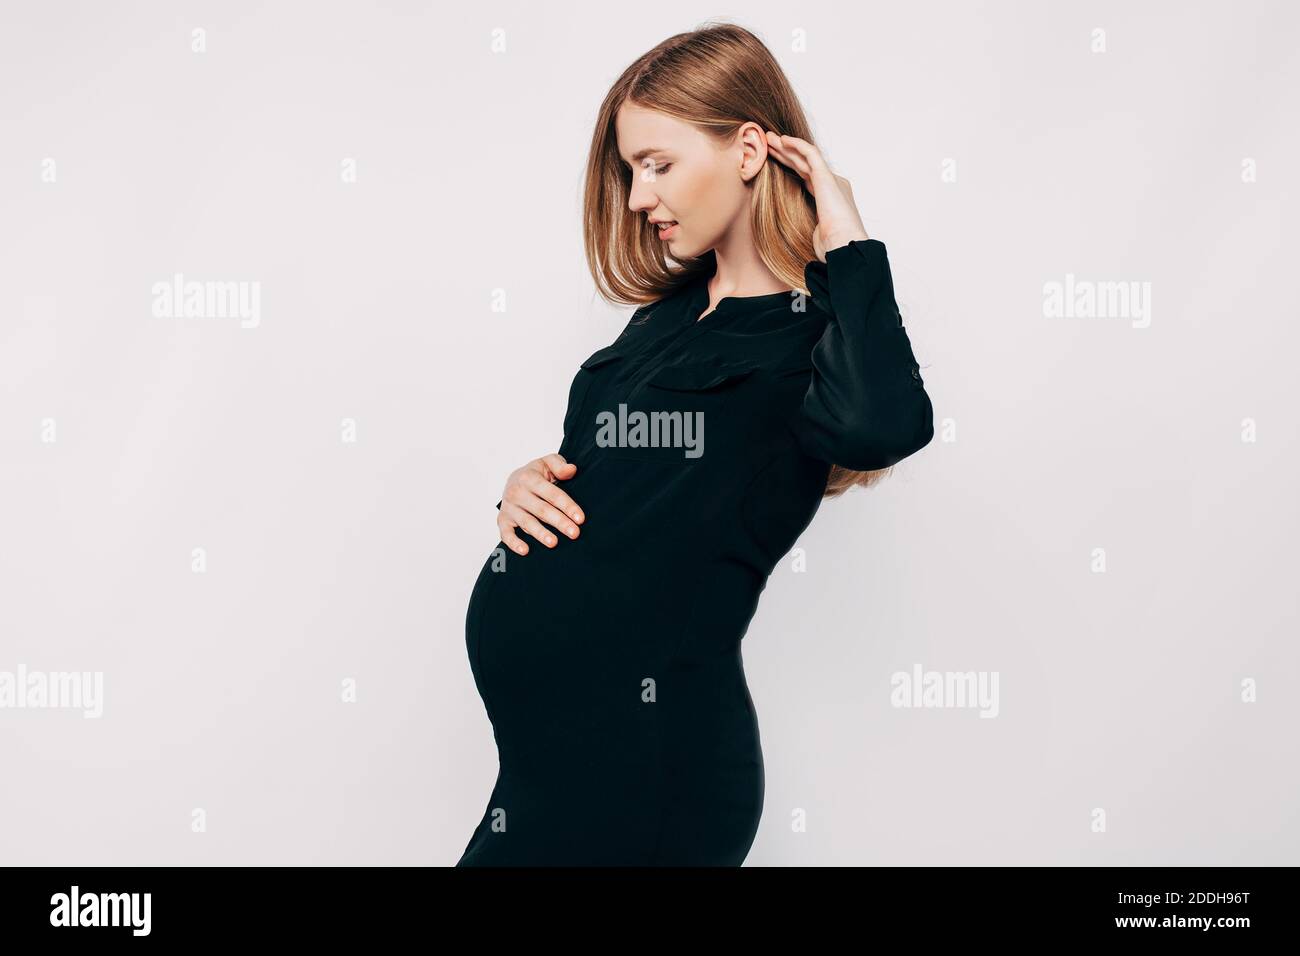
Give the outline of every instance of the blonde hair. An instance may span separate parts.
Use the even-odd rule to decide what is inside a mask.
[[[785,74],[767,47],[751,32],[737,25],[712,21],[699,29],[667,38],[629,65],[607,93],[597,116],[586,171],[583,202],[584,245],[588,265],[600,294],[614,304],[651,304],[709,268],[700,257],[671,270],[666,261],[667,246],[646,221],[627,208],[632,173],[619,156],[615,122],[619,108],[627,101],[681,119],[722,142],[730,139],[745,122],[754,121],[765,129],[815,142],[804,113]],[[812,238],[816,223],[815,204],[798,173],[771,159],[753,179],[752,229],[760,259],[777,278],[804,293],[804,265],[816,259]],[[832,465],[824,497],[835,497],[855,485],[871,486],[888,474],[891,468],[863,472]]]

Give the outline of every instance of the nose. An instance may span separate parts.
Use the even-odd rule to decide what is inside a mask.
[[[658,206],[658,200],[653,189],[654,181],[644,181],[639,171],[633,171],[631,178],[631,187],[629,193],[628,208],[634,213],[648,212]]]

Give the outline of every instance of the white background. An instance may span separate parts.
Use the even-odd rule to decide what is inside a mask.
[[[632,310],[598,300],[581,254],[578,195],[596,107],[621,69],[656,42],[716,15],[757,31],[785,67],[833,167],[852,181],[869,234],[887,244],[903,316],[935,408],[936,439],[879,487],[825,504],[801,541],[808,572],[777,567],[743,646],[766,762],[765,816],[747,864],[1276,864],[1297,862],[1297,324],[1300,14],[1292,3],[747,3],[738,11],[697,5],[340,3],[5,3],[0,35],[0,670],[103,671],[104,714],[0,708],[0,862],[19,864],[454,864],[484,810],[497,768],[493,737],[465,657],[464,618],[472,581],[497,538],[495,505],[509,470],[558,446],[568,384],[580,360],[615,337]],[[1000,715],[891,707],[890,675],[923,668],[999,672]],[[262,320],[155,318],[150,287],[179,272],[192,279],[260,281]],[[1043,285],[1076,279],[1151,283],[1152,321],[1044,317]],[[340,441],[341,419],[356,419],[357,442]],[[357,681],[357,703],[340,702],[343,680]],[[191,550],[202,547],[208,572],[191,572]],[[191,52],[193,29],[206,30],[207,52]]]

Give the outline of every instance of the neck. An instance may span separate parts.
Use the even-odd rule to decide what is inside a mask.
[[[711,304],[727,296],[755,296],[787,291],[789,287],[770,271],[759,256],[749,228],[748,215],[738,222],[714,248],[716,267],[708,285]]]

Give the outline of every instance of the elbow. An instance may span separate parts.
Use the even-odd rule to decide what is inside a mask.
[[[911,456],[929,444],[933,437],[933,410],[930,400],[923,390],[916,390],[916,400],[893,408],[888,415],[863,418],[843,424],[826,456],[832,463],[853,471],[874,471],[886,469]]]

